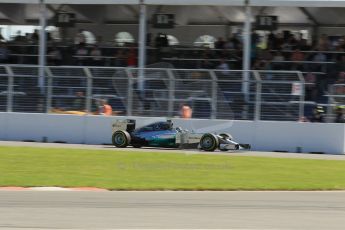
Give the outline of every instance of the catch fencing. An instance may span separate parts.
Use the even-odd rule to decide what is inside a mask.
[[[44,67],[44,76],[39,76],[39,66],[17,65],[2,65],[0,69],[0,111],[6,112],[52,113],[73,113],[80,114],[93,113],[97,114],[104,100],[113,107],[113,115],[140,116],[150,116],[179,117],[182,104],[192,107],[193,113],[193,118],[249,120],[273,120],[296,121],[304,114],[304,89],[305,83],[302,73],[295,71],[244,71],[188,69],[154,68],[141,69],[130,68],[63,66]]]

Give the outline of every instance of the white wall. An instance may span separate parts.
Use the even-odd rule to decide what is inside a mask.
[[[307,123],[289,122],[267,121],[261,121],[257,122],[251,121],[229,121],[215,120],[211,121],[199,120],[195,120],[192,122],[182,120],[178,120],[178,125],[189,128],[192,126],[195,127],[203,127],[206,123],[209,127],[208,130],[204,128],[199,130],[210,132],[211,131],[219,133],[222,132],[227,132],[232,134],[235,140],[241,143],[247,143],[251,144],[254,150],[263,151],[283,151],[296,152],[299,146],[303,152],[321,152],[335,154],[345,154],[345,148],[344,144],[345,140],[345,125],[332,123],[327,124],[325,123]]]
[[[341,124],[328,124],[308,123],[286,122],[264,121],[255,122],[251,121],[202,120],[196,119],[189,120],[179,119],[173,119],[175,126],[179,126],[197,132],[214,132],[219,133],[224,132],[231,133],[238,142],[252,144],[253,150],[266,151],[286,151],[295,152],[299,146],[303,152],[321,152],[335,154],[345,154],[345,125]],[[82,116],[72,115],[42,114],[5,113],[0,113],[0,140],[4,140],[21,141],[26,140],[41,141],[45,139],[49,142],[63,141],[69,143],[102,144],[110,144],[112,131],[111,126],[116,119],[124,119],[125,117]],[[134,117],[137,121],[137,127],[145,125],[158,120],[164,120],[164,118],[154,118]]]

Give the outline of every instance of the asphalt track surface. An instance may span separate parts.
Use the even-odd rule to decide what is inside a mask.
[[[267,229],[306,229],[321,230],[344,229],[345,223],[345,192],[53,192],[27,191],[9,192],[1,191],[0,196],[0,228],[5,229],[113,229],[121,228],[126,229],[134,228],[139,229],[147,228],[153,229],[243,229],[254,229],[258,230]]]
[[[155,148],[140,148],[142,149],[134,148],[116,148],[112,146],[108,145],[96,145],[74,144],[48,143],[30,142],[1,141],[0,141],[0,146],[36,147],[53,148],[87,149],[98,150],[134,151],[151,152],[163,152],[167,153],[188,154],[203,154],[218,155],[241,156],[250,156],[263,157],[286,158],[291,158],[312,159],[335,160],[345,160],[345,155],[318,154],[304,153],[294,153],[270,152],[248,151],[236,151],[220,152],[222,151],[214,152],[204,152],[197,150],[187,150]]]

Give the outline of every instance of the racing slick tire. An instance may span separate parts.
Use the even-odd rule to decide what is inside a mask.
[[[142,146],[142,145],[137,143],[133,143],[132,146],[135,148],[141,148]]]
[[[130,144],[131,140],[130,134],[126,131],[119,130],[115,132],[114,132],[112,136],[112,141],[113,145],[119,148],[124,148],[128,146]]]
[[[220,136],[224,139],[228,139],[232,140],[233,138],[231,134],[226,133],[222,133],[218,135]]]
[[[201,150],[208,151],[214,151],[218,148],[219,144],[219,143],[218,139],[216,135],[210,133],[206,133],[201,137],[199,145],[200,145]]]

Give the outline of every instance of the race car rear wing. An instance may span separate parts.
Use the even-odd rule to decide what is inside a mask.
[[[126,131],[130,133],[134,131],[136,126],[136,121],[134,120],[128,119],[124,119],[126,120],[116,120],[115,123],[113,123],[112,127],[113,133],[119,130]]]

